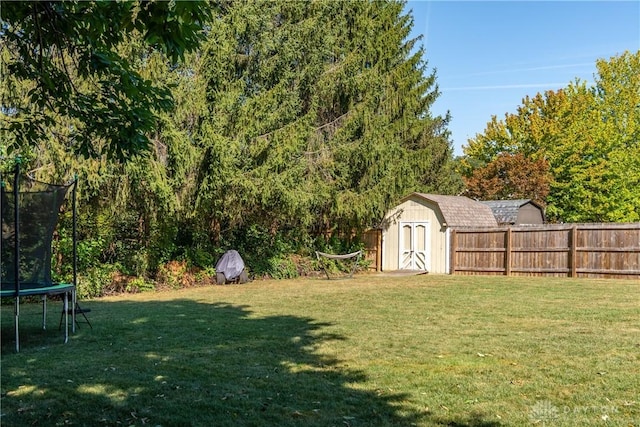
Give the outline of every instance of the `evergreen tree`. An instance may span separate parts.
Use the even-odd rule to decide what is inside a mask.
[[[407,40],[412,22],[410,17],[402,15],[403,4],[399,2],[313,2],[260,1],[231,3],[224,16],[216,24],[204,49],[203,72],[208,78],[207,97],[211,112],[203,127],[200,142],[205,149],[198,194],[199,215],[216,230],[232,230],[243,225],[259,226],[273,233],[295,230],[298,236],[322,234],[338,230],[351,231],[376,225],[390,206],[407,192],[415,190],[450,192],[457,189],[450,170],[451,149],[446,128],[448,117],[433,117],[428,110],[438,95],[434,73],[427,74],[422,51],[411,52],[417,40]]]

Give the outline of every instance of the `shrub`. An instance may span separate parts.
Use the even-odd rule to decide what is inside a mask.
[[[135,293],[153,291],[156,289],[155,285],[153,282],[142,277],[135,277],[127,283],[125,290],[130,293]]]
[[[269,268],[266,273],[270,275],[273,279],[283,279],[294,278],[298,277],[298,270],[294,262],[291,257],[281,256],[283,257],[276,257],[269,259]]]
[[[113,282],[113,277],[117,270],[117,266],[109,264],[104,264],[104,265],[87,268],[84,272],[78,274],[77,296],[80,298],[87,298],[100,297],[104,295],[111,289]]]
[[[158,270],[156,276],[156,280],[159,286],[166,287],[173,289],[178,289],[184,287],[188,287],[194,285],[194,275],[189,270],[186,261],[171,261],[158,267]]]

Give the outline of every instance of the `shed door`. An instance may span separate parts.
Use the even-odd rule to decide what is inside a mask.
[[[399,251],[399,268],[403,270],[421,270],[428,271],[429,267],[429,258],[428,254],[429,240],[429,222],[400,222]]]

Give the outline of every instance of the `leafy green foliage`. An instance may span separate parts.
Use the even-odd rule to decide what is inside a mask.
[[[14,82],[23,84],[21,88],[3,99],[3,118],[8,128],[15,136],[16,146],[9,147],[15,150],[24,145],[35,146],[46,140],[59,118],[72,121],[67,143],[76,153],[95,158],[103,154],[123,161],[132,153],[144,151],[149,147],[148,133],[155,129],[156,112],[167,111],[172,107],[171,91],[165,86],[158,86],[152,80],[143,78],[132,65],[129,59],[118,51],[120,45],[139,35],[148,49],[162,51],[173,64],[184,58],[185,54],[196,49],[203,35],[203,27],[210,18],[212,9],[208,2],[125,1],[121,2],[83,1],[4,2],[2,13],[3,56],[7,58],[6,70]]]
[[[125,290],[129,293],[149,292],[155,290],[155,286],[154,283],[148,280],[143,277],[137,277],[132,279],[132,280],[128,282]]]
[[[78,278],[77,297],[81,299],[100,297],[110,293],[112,282],[113,284],[114,275],[119,269],[117,265],[111,264],[104,264],[104,265],[88,267],[83,269],[79,272]]]
[[[547,216],[553,220],[569,222],[631,222],[640,220],[640,194],[637,190],[640,184],[640,64],[640,51],[633,53],[628,52],[607,61],[601,59],[596,65],[598,70],[595,86],[589,87],[583,82],[577,81],[556,92],[551,91],[524,99],[516,114],[507,114],[501,122],[494,117],[482,134],[469,141],[460,169],[468,176],[506,154],[519,154],[536,161],[543,159],[548,163],[551,176],[550,189],[547,199]],[[535,188],[536,174],[531,174],[531,186]]]

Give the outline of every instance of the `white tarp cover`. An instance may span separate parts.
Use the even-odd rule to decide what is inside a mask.
[[[227,250],[218,261],[215,267],[216,273],[223,273],[227,281],[228,280],[233,280],[237,278],[244,269],[245,267],[244,263],[239,253],[235,250]]]

